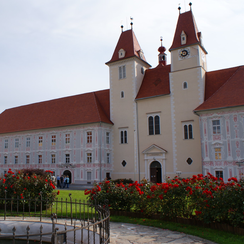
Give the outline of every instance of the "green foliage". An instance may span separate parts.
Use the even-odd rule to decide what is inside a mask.
[[[228,180],[228,183],[224,183],[222,178],[218,179],[210,174],[204,177],[202,174],[185,179],[177,178],[167,180],[167,182],[154,184],[145,180],[141,183],[136,182],[127,184],[121,183],[114,183],[110,181],[106,181],[97,185],[90,191],[86,190],[84,195],[88,195],[88,199],[93,205],[94,203],[105,204],[106,198],[109,202],[109,207],[114,210],[138,211],[148,215],[160,214],[164,217],[171,218],[177,217],[188,218],[195,218],[201,220],[206,224],[216,222],[226,223],[235,226],[242,226],[244,223],[244,184],[243,180],[239,181],[233,177]]]

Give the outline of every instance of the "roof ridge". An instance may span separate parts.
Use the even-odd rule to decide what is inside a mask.
[[[232,74],[226,82],[221,86],[209,97],[205,100],[202,104],[209,100],[210,98],[216,94],[219,90],[223,89],[223,88],[229,81],[236,73],[240,68],[241,67],[243,66],[236,66],[238,67],[236,71]],[[199,106],[201,106],[200,104]]]

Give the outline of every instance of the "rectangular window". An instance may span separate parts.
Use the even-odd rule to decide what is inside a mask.
[[[38,139],[38,143],[39,147],[42,147],[43,143],[43,136],[39,136]]]
[[[65,163],[68,164],[70,163],[70,154],[65,154]]]
[[[30,137],[27,137],[26,140],[26,147],[29,148],[30,146]]]
[[[56,145],[56,135],[52,135],[51,138],[51,145],[54,146]]]
[[[7,156],[4,156],[4,164],[7,164],[8,163]]]
[[[215,174],[218,179],[221,178],[223,179],[223,171],[215,171]]]
[[[193,139],[193,128],[192,124],[186,124],[183,126],[184,130],[184,139]]]
[[[42,155],[38,155],[38,163],[41,164],[42,164]]]
[[[126,66],[124,65],[122,66],[120,66],[119,69],[119,79],[123,79],[126,78]]]
[[[91,179],[91,172],[87,172],[87,180],[90,181]]]
[[[7,149],[8,147],[8,139],[5,139],[4,144],[4,148]]]
[[[70,134],[65,134],[65,144],[70,144]]]
[[[212,122],[213,130],[213,134],[221,134],[221,131],[220,120],[213,120]]]
[[[221,160],[222,158],[221,152],[221,148],[215,148],[215,160]]]
[[[92,133],[93,132],[89,131],[87,133],[87,141],[88,145],[90,143],[92,143]]]
[[[121,144],[125,144],[128,143],[127,138],[127,130],[121,130],[120,133],[120,142]]]
[[[110,144],[110,133],[108,132],[106,132],[106,144]]]
[[[106,158],[107,164],[111,163],[110,162],[110,153],[107,153]]]
[[[14,159],[15,164],[18,164],[18,156],[15,156]]]
[[[29,164],[30,162],[30,155],[26,155],[26,164]]]
[[[17,137],[15,140],[15,148],[19,148],[19,139]]]
[[[92,153],[87,153],[87,163],[92,163]]]
[[[56,156],[57,155],[53,154],[51,156],[51,163],[54,164],[56,163]]]

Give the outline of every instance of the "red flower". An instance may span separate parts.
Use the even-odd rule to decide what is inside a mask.
[[[197,215],[199,215],[203,212],[199,211],[195,211],[196,216]]]

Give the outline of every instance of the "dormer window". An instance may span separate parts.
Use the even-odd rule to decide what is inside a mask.
[[[120,49],[119,52],[119,58],[124,58],[125,56],[125,50],[124,49]]]
[[[185,32],[183,31],[182,30],[181,37],[181,45],[185,45],[187,40],[187,37]]]

